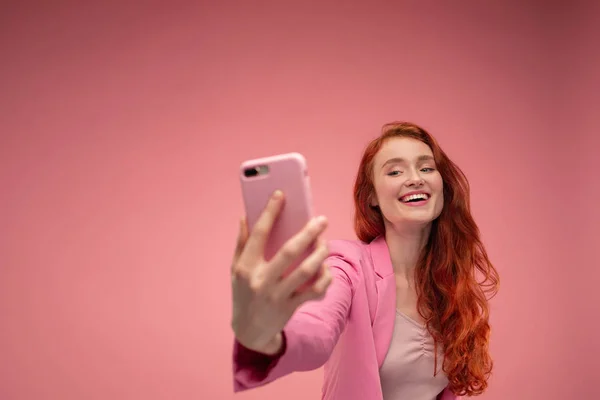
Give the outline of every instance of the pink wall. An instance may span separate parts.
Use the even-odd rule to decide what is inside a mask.
[[[385,121],[407,119],[428,127],[467,173],[473,186],[473,208],[491,256],[501,273],[502,290],[492,304],[494,376],[485,399],[541,399],[588,398],[597,391],[600,327],[595,319],[600,261],[597,255],[599,216],[598,166],[592,160],[598,145],[598,57],[593,59],[596,14],[586,2],[570,9],[541,5],[432,5],[356,3],[254,6],[171,3],[143,9],[121,3],[110,6],[21,6],[15,1],[0,13],[0,299],[0,399],[228,399],[232,396],[229,264],[238,218],[242,210],[236,173],[239,162],[246,158],[293,150],[303,152],[309,160],[317,209],[331,219],[328,237],[351,237],[351,187],[362,148]],[[237,398],[319,398],[321,371],[295,375]]]
[[[600,2],[588,2],[571,7],[561,21],[565,34],[561,40],[555,40],[554,52],[563,59],[564,66],[556,95],[558,130],[565,134],[558,143],[559,149],[556,165],[564,171],[561,181],[553,184],[555,192],[574,191],[579,199],[576,204],[565,207],[569,202],[561,202],[559,212],[564,214],[565,222],[564,231],[555,235],[562,236],[561,251],[556,263],[562,271],[562,279],[557,287],[557,295],[570,308],[564,321],[570,330],[564,368],[574,368],[578,373],[570,373],[569,387],[589,388],[578,393],[595,393],[590,398],[598,397],[597,385],[600,378],[600,369],[597,363],[600,358],[600,334],[598,293],[600,281],[600,255],[598,251],[600,243],[600,182],[598,160],[598,150],[600,146],[600,55],[596,41],[600,36]]]

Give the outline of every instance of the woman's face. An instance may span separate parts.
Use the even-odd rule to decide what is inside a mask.
[[[373,179],[375,194],[371,200],[371,206],[379,206],[385,220],[395,226],[401,227],[408,224],[415,225],[428,225],[440,215],[443,207],[443,182],[440,174],[436,167],[432,151],[428,145],[416,139],[403,137],[388,138],[374,158],[373,171]]]

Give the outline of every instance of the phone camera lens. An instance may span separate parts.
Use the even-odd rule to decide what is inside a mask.
[[[257,173],[259,172],[257,167],[253,167],[255,168],[251,168],[245,169],[244,173],[246,177],[253,177],[259,174]]]

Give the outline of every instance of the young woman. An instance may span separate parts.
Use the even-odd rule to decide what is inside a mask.
[[[384,126],[382,134],[367,146],[359,167],[354,189],[356,241],[332,241],[326,244],[319,238],[328,223],[323,217],[316,218],[280,249],[277,255],[268,261],[263,258],[263,246],[286,194],[275,193],[252,232],[248,232],[243,219],[232,266],[234,353],[234,390],[239,391],[263,385],[293,372],[312,370],[324,365],[325,375],[322,398],[340,400],[415,400],[454,399],[484,393],[493,364],[488,350],[490,333],[488,299],[496,293],[499,280],[482,244],[477,226],[470,213],[468,181],[461,171],[442,150],[434,138],[419,126],[409,123],[391,123]],[[281,278],[288,265],[312,243],[319,243],[315,251],[289,276]],[[316,273],[320,277],[308,290],[297,290]]]

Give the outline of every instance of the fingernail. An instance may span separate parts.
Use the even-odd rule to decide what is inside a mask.
[[[276,199],[277,200],[281,198],[283,194],[281,190],[276,190],[273,194],[273,199]]]

